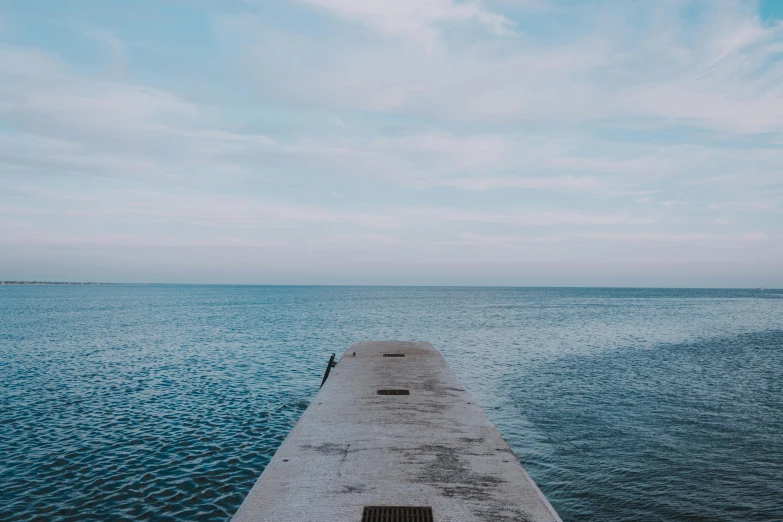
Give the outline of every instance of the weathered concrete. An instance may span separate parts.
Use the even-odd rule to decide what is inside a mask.
[[[443,359],[430,343],[373,342],[355,344],[345,353],[322,388],[275,455],[233,518],[233,522],[268,521],[361,521],[363,506],[376,505],[432,506],[436,522],[505,521],[561,521],[553,509],[520,464],[504,440]],[[377,395],[377,389],[409,389],[410,395]],[[405,357],[383,357],[384,353],[405,353]]]

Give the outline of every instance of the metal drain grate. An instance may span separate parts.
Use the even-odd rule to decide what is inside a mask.
[[[363,511],[362,522],[433,522],[432,507],[389,506],[365,506]]]
[[[405,354],[383,354],[383,357],[405,357]]]
[[[410,395],[409,390],[405,389],[378,389],[377,392],[378,395]]]

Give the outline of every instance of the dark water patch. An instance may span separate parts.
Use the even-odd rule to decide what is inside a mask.
[[[531,374],[509,384],[513,403],[535,428],[535,438],[514,437],[512,443],[535,478],[545,485],[547,493],[565,520],[780,520],[783,507],[783,331],[770,331],[647,349],[619,350],[595,356],[567,356],[543,367],[531,368]]]

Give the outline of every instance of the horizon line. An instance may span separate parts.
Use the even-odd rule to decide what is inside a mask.
[[[256,286],[279,287],[314,287],[401,288],[486,288],[553,289],[637,289],[660,290],[742,290],[779,291],[783,288],[770,288],[762,286],[755,287],[703,286],[686,287],[666,286],[621,286],[551,285],[486,285],[432,284],[337,284],[321,283],[317,284],[277,283],[212,283],[170,282],[121,282],[91,281],[52,281],[30,280],[0,280],[0,286],[49,285],[96,285],[175,286]]]

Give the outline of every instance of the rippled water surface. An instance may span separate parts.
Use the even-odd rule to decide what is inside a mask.
[[[564,520],[783,520],[783,293],[772,291],[563,289],[294,287],[174,286],[110,285],[102,286],[3,286],[0,294],[0,520],[178,520],[225,521],[230,517],[316,392],[328,357],[360,339],[431,340],[495,423]]]

